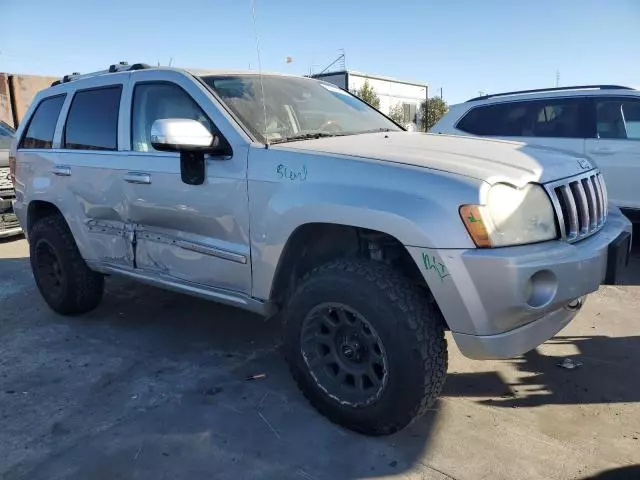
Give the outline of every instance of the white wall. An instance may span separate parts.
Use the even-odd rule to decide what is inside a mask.
[[[420,105],[426,98],[426,87],[395,82],[388,80],[383,80],[357,75],[349,73],[349,91],[359,90],[365,82],[367,80],[380,99],[380,110],[387,115],[391,106],[400,103],[410,103],[415,105],[417,111]]]

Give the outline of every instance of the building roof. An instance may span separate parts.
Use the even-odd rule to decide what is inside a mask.
[[[365,73],[353,70],[347,69],[348,70],[343,70],[313,74],[312,73],[311,77],[316,78],[321,78],[334,75],[346,74],[385,81],[410,85],[415,86],[424,87],[428,87],[427,83],[422,83],[418,82],[403,80],[391,77],[379,75]]]

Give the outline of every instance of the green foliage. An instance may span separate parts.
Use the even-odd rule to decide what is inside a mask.
[[[380,100],[371,86],[366,79],[361,88],[354,91],[353,93],[361,99],[366,102],[374,108],[379,109],[380,104]]]
[[[428,99],[427,109],[425,106],[425,102],[423,101],[420,108],[420,117],[423,127],[426,126],[425,131],[429,131],[437,122],[441,118],[448,112],[448,105],[439,97],[432,97]]]
[[[398,103],[392,106],[391,105],[388,116],[397,123],[401,124],[402,126],[404,123],[404,111],[402,103]]]

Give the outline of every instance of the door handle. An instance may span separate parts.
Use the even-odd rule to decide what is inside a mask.
[[[129,172],[125,174],[124,179],[126,182],[136,184],[151,184],[151,176],[149,173],[141,172]]]
[[[52,172],[54,175],[61,176],[70,176],[71,174],[71,168],[70,166],[62,165],[57,165],[53,167]]]

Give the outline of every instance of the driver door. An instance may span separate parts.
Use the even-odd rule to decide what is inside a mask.
[[[165,280],[229,290],[249,294],[251,287],[250,254],[248,229],[249,225],[246,172],[246,156],[239,152],[223,159],[207,155],[205,162],[206,175],[203,185],[187,185],[181,180],[180,153],[157,152],[151,145],[150,138],[151,127],[155,120],[163,118],[198,120],[211,132],[221,134],[205,109],[194,97],[203,95],[194,81],[138,81],[131,86],[131,150],[129,154],[129,171],[125,176],[124,187],[129,221],[135,226],[135,268],[148,276],[159,277]]]

